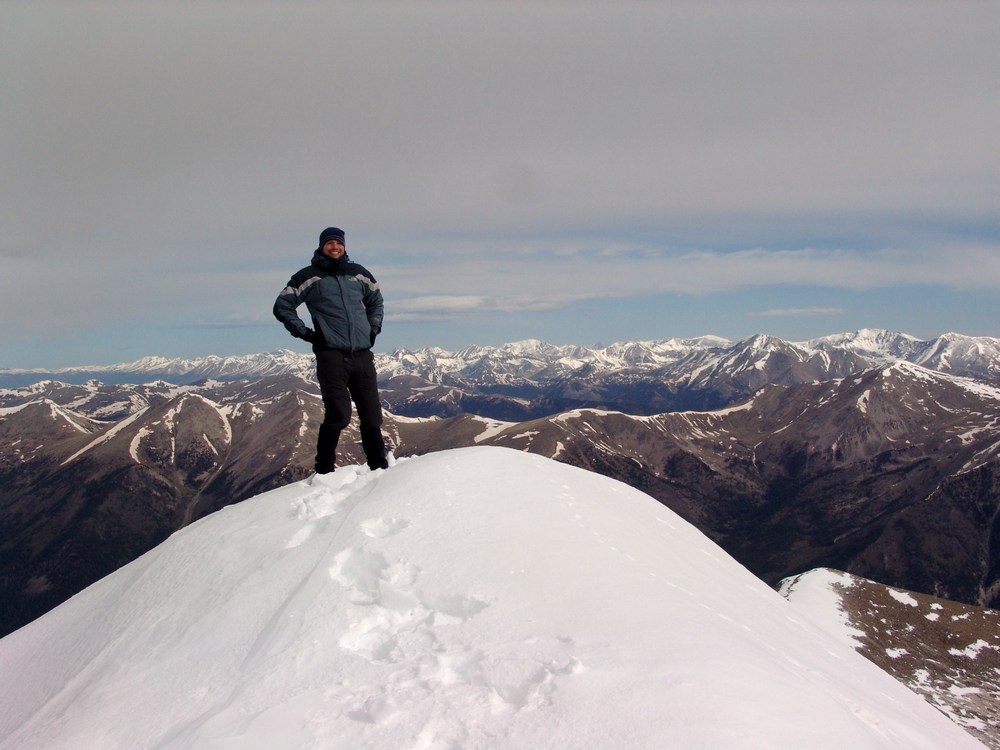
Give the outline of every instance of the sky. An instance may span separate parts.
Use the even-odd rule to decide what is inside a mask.
[[[943,713],[856,652],[831,590],[786,600],[738,564],[703,534],[647,495],[607,477],[510,449],[475,447],[403,459],[385,471],[349,466],[242,501],[183,529],[142,557],[96,583],[45,616],[0,640],[0,672],[27,676],[21,689],[0,691],[0,748],[6,750],[228,748],[368,748],[372,750],[499,750],[534,747],[680,748],[862,750],[961,750],[985,747]]]
[[[765,332],[794,342],[871,326],[929,339],[946,332],[1000,337],[1000,4],[985,1],[687,2],[427,2],[123,2],[0,2],[0,369],[118,363],[148,356],[225,355],[306,348],[273,319],[270,306],[293,272],[308,264],[324,226],[344,228],[349,256],[376,275],[385,297],[386,321],[375,349],[494,345],[531,338],[584,345],[713,334],[734,340]]]

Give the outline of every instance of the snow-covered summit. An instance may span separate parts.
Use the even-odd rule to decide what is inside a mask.
[[[829,350],[846,350],[864,356],[873,362],[907,358],[927,344],[908,334],[881,329],[866,328],[849,333],[834,334],[805,342],[799,346],[810,349]]]
[[[453,353],[436,347],[413,350],[398,348],[388,353],[376,353],[376,364],[382,383],[394,377],[423,379],[429,383],[456,382],[468,385],[505,387],[531,379],[539,387],[581,378],[623,380],[647,378],[653,382],[707,386],[701,379],[707,371],[722,377],[726,363],[736,363],[739,371],[764,371],[773,357],[781,360],[780,372],[809,363],[803,382],[842,377],[846,374],[900,360],[911,361],[932,369],[990,380],[1000,379],[1000,339],[950,333],[925,342],[907,334],[878,329],[864,329],[800,342],[789,342],[767,334],[758,334],[736,343],[714,336],[652,341],[623,341],[604,346],[554,345],[533,338],[498,346],[472,345]],[[310,352],[282,349],[274,352],[235,356],[210,356],[194,359],[144,358],[130,363],[99,367],[72,367],[54,371],[0,370],[0,385],[26,386],[43,379],[77,383],[92,378],[108,383],[139,383],[161,378],[183,385],[206,379],[250,380],[273,376],[296,376],[308,381],[314,377],[314,358]]]
[[[385,472],[351,467],[275,490],[207,517],[0,643],[0,674],[18,676],[18,688],[0,694],[0,749],[75,748],[403,748],[647,747],[877,749],[974,748],[983,746],[878,668],[797,615],[797,609],[747,572],[693,527],[647,496],[608,478],[520,452],[479,446],[403,460]]]

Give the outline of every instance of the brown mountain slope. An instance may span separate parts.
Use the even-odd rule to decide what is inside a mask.
[[[782,582],[781,592],[805,614],[912,689],[994,750],[1000,749],[1000,612],[885,586],[856,576],[829,570],[815,570]]]

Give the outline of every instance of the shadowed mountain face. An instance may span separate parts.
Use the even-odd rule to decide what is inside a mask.
[[[52,395],[79,409],[87,408],[87,387],[59,387],[21,408],[7,409],[0,420],[0,483],[2,487],[0,571],[4,601],[4,632],[23,624],[162,541],[178,528],[225,505],[304,476],[311,459],[308,423],[320,413],[317,397],[272,380],[256,384],[251,395],[244,384],[201,389],[144,388],[142,394],[121,400],[135,411],[113,422],[98,422],[47,399]],[[95,409],[106,409],[106,391],[95,400]]]
[[[992,607],[1000,602],[1000,554],[993,529],[1000,499],[997,454],[1000,443],[1000,388],[899,362],[832,378],[764,385],[750,398],[733,404],[716,389],[714,398],[729,406],[718,411],[637,415],[582,408],[526,421],[508,422],[467,414],[446,418],[417,419],[387,414],[384,430],[399,456],[477,444],[502,445],[547,456],[623,480],[682,514],[769,584],[813,567],[828,566],[913,590]],[[0,585],[5,602],[3,633],[18,627],[158,543],[175,530],[219,508],[309,475],[322,407],[312,380],[299,374],[244,381],[209,381],[181,386],[160,382],[132,385],[42,383],[0,393]],[[715,361],[715,384],[742,372],[742,390],[771,363],[776,366],[764,379],[780,380],[794,369],[782,342],[759,338]],[[341,463],[362,461],[353,424],[341,441]],[[427,379],[412,374],[414,399],[427,398]],[[631,361],[648,364],[656,358],[644,347],[627,352]],[[632,372],[630,388],[657,389],[657,384]],[[573,387],[578,394],[591,392],[582,374]],[[456,401],[443,400],[443,414],[451,413]]]

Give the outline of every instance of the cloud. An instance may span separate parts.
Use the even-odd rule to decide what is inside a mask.
[[[843,308],[833,307],[812,307],[808,308],[796,308],[774,309],[759,311],[750,313],[750,315],[757,317],[788,317],[811,316],[837,316],[842,315],[846,312]]]
[[[402,321],[439,320],[483,310],[487,304],[489,298],[482,296],[471,296],[427,295],[422,297],[398,300],[393,303],[387,316],[387,320]]]
[[[465,296],[431,295],[393,301],[386,319],[398,322],[404,321],[409,322],[425,320],[443,320],[455,317],[496,313],[523,312],[539,312],[564,306],[570,302],[589,298],[590,295],[583,294],[573,298],[562,296],[555,298],[510,295],[505,297],[464,295]]]
[[[1000,246],[950,246],[947,254],[936,250],[907,251],[890,249],[870,252],[836,249],[709,251],[658,251],[651,247],[639,252],[606,254],[589,244],[584,251],[570,253],[559,243],[545,248],[536,243],[530,251],[502,254],[488,245],[481,253],[427,251],[422,263],[389,270],[379,276],[383,287],[402,298],[392,298],[393,314],[447,316],[486,312],[554,309],[597,298],[618,298],[662,294],[706,294],[765,287],[800,286],[853,290],[923,286],[950,286],[958,288],[1000,290]],[[812,311],[796,310],[796,314],[834,314],[844,312],[838,308],[818,308]],[[463,294],[449,294],[449,290],[460,290]]]
[[[390,314],[416,319],[566,308],[582,300],[803,284],[848,289],[930,284],[992,290],[1000,284],[1000,239],[996,197],[1000,192],[1000,101],[990,96],[1000,67],[1000,6],[992,3],[743,3],[554,2],[204,3],[54,2],[8,2],[0,35],[1,132],[0,309],[8,337],[73,332],[110,323],[255,320],[294,270],[307,262],[321,228],[332,223],[348,229],[348,252],[373,269],[393,303]]]
[[[210,319],[200,320],[179,326],[185,328],[222,329],[255,328],[273,328],[275,324],[275,320],[273,316],[259,316],[247,318],[237,317],[230,317],[215,319]]]
[[[102,237],[111,222],[131,238],[254,233],[278,222],[290,228],[335,213],[355,226],[435,231],[532,227],[693,215],[873,211],[944,211],[986,215],[996,207],[985,188],[995,184],[1000,157],[993,145],[998,106],[987,97],[1000,56],[985,30],[996,25],[997,11],[984,4],[869,6],[864,3],[786,5],[724,4],[724,12],[682,3],[483,3],[259,4],[246,7],[188,3],[124,4],[85,2],[15,8],[4,42],[10,71],[18,70],[3,128],[19,189],[11,192],[13,224],[36,235],[51,224]]]

